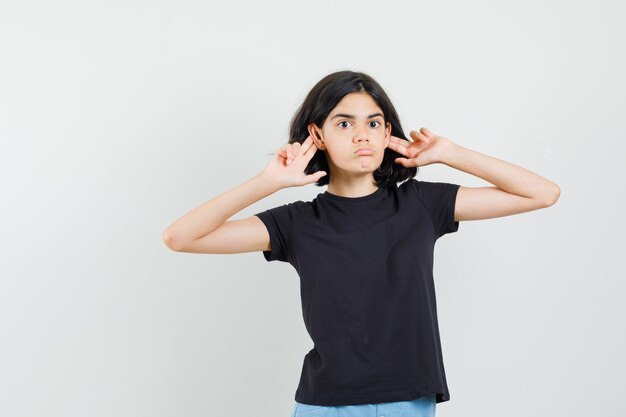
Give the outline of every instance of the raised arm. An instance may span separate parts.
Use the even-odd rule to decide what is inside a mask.
[[[252,204],[281,189],[294,186],[300,186],[316,182],[326,173],[321,171],[308,175],[304,174],[304,170],[317,149],[310,136],[303,143],[285,144],[277,151],[267,165],[264,171],[243,183],[217,196],[192,210],[169,226],[163,233],[163,240],[167,247],[177,252],[202,253],[237,253],[266,250],[270,249],[269,233],[261,220],[255,216],[250,216],[244,219],[228,220],[233,215]]]
[[[235,253],[259,250],[265,250],[269,244],[269,235],[260,219],[250,215],[247,219],[227,220],[233,215],[252,204],[276,192],[279,188],[261,173],[241,184],[217,196],[194,209],[176,221],[166,229],[163,235],[163,240],[167,247],[177,252],[204,253]]]
[[[512,215],[549,207],[557,201],[560,195],[560,187],[556,184],[545,178],[520,166],[469,149],[453,143],[450,149],[442,160],[444,164],[484,179],[495,185],[486,187],[460,187],[457,194],[455,206],[455,221],[488,219]]]
[[[522,167],[463,147],[444,137],[432,134],[428,129],[422,128],[420,132],[411,131],[412,142],[392,137],[388,147],[408,158],[399,158],[395,161],[405,166],[423,166],[433,163],[442,163],[481,178],[493,184],[493,187],[460,187],[456,195],[454,221],[487,219],[517,214],[548,207],[554,204],[560,196],[560,189],[558,185],[547,179]]]

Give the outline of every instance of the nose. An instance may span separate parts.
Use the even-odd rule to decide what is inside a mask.
[[[355,130],[355,134],[353,140],[358,143],[364,141],[369,142],[369,138],[368,134],[367,129],[366,127],[360,127]]]

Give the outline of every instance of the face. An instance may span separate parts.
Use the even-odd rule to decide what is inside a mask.
[[[391,133],[391,126],[389,122],[385,125],[382,111],[372,97],[366,92],[357,92],[346,95],[329,114],[321,129],[314,124],[309,125],[309,132],[318,148],[326,153],[332,177],[371,174],[381,165],[384,156],[384,152],[389,142]],[[363,148],[370,148],[372,151],[356,153],[356,151]]]

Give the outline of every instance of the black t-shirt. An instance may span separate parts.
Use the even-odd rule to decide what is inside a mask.
[[[300,403],[331,406],[364,404],[412,400],[422,395],[435,394],[437,403],[449,400],[438,326],[436,300],[433,276],[433,254],[436,240],[444,234],[458,231],[459,223],[454,221],[454,210],[457,191],[460,185],[442,182],[428,182],[412,179],[390,188],[379,188],[374,193],[360,197],[345,197],[323,192],[309,202],[297,201],[257,213],[269,231],[271,250],[262,252],[266,260],[289,262],[299,274],[302,311],[305,326],[315,346],[305,356],[295,400]]]

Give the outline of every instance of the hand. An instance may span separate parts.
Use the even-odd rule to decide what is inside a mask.
[[[388,147],[401,155],[405,156],[405,158],[395,158],[395,162],[405,167],[412,167],[423,166],[442,161],[442,157],[445,153],[447,149],[453,142],[444,137],[435,135],[427,129],[423,127],[418,131],[411,130],[410,135],[415,141],[411,141],[391,136]]]
[[[280,188],[304,185],[317,182],[323,176],[328,174],[324,171],[319,171],[309,175],[304,174],[305,169],[315,153],[318,149],[310,135],[302,144],[298,142],[284,144],[274,155],[262,173],[264,175]]]

